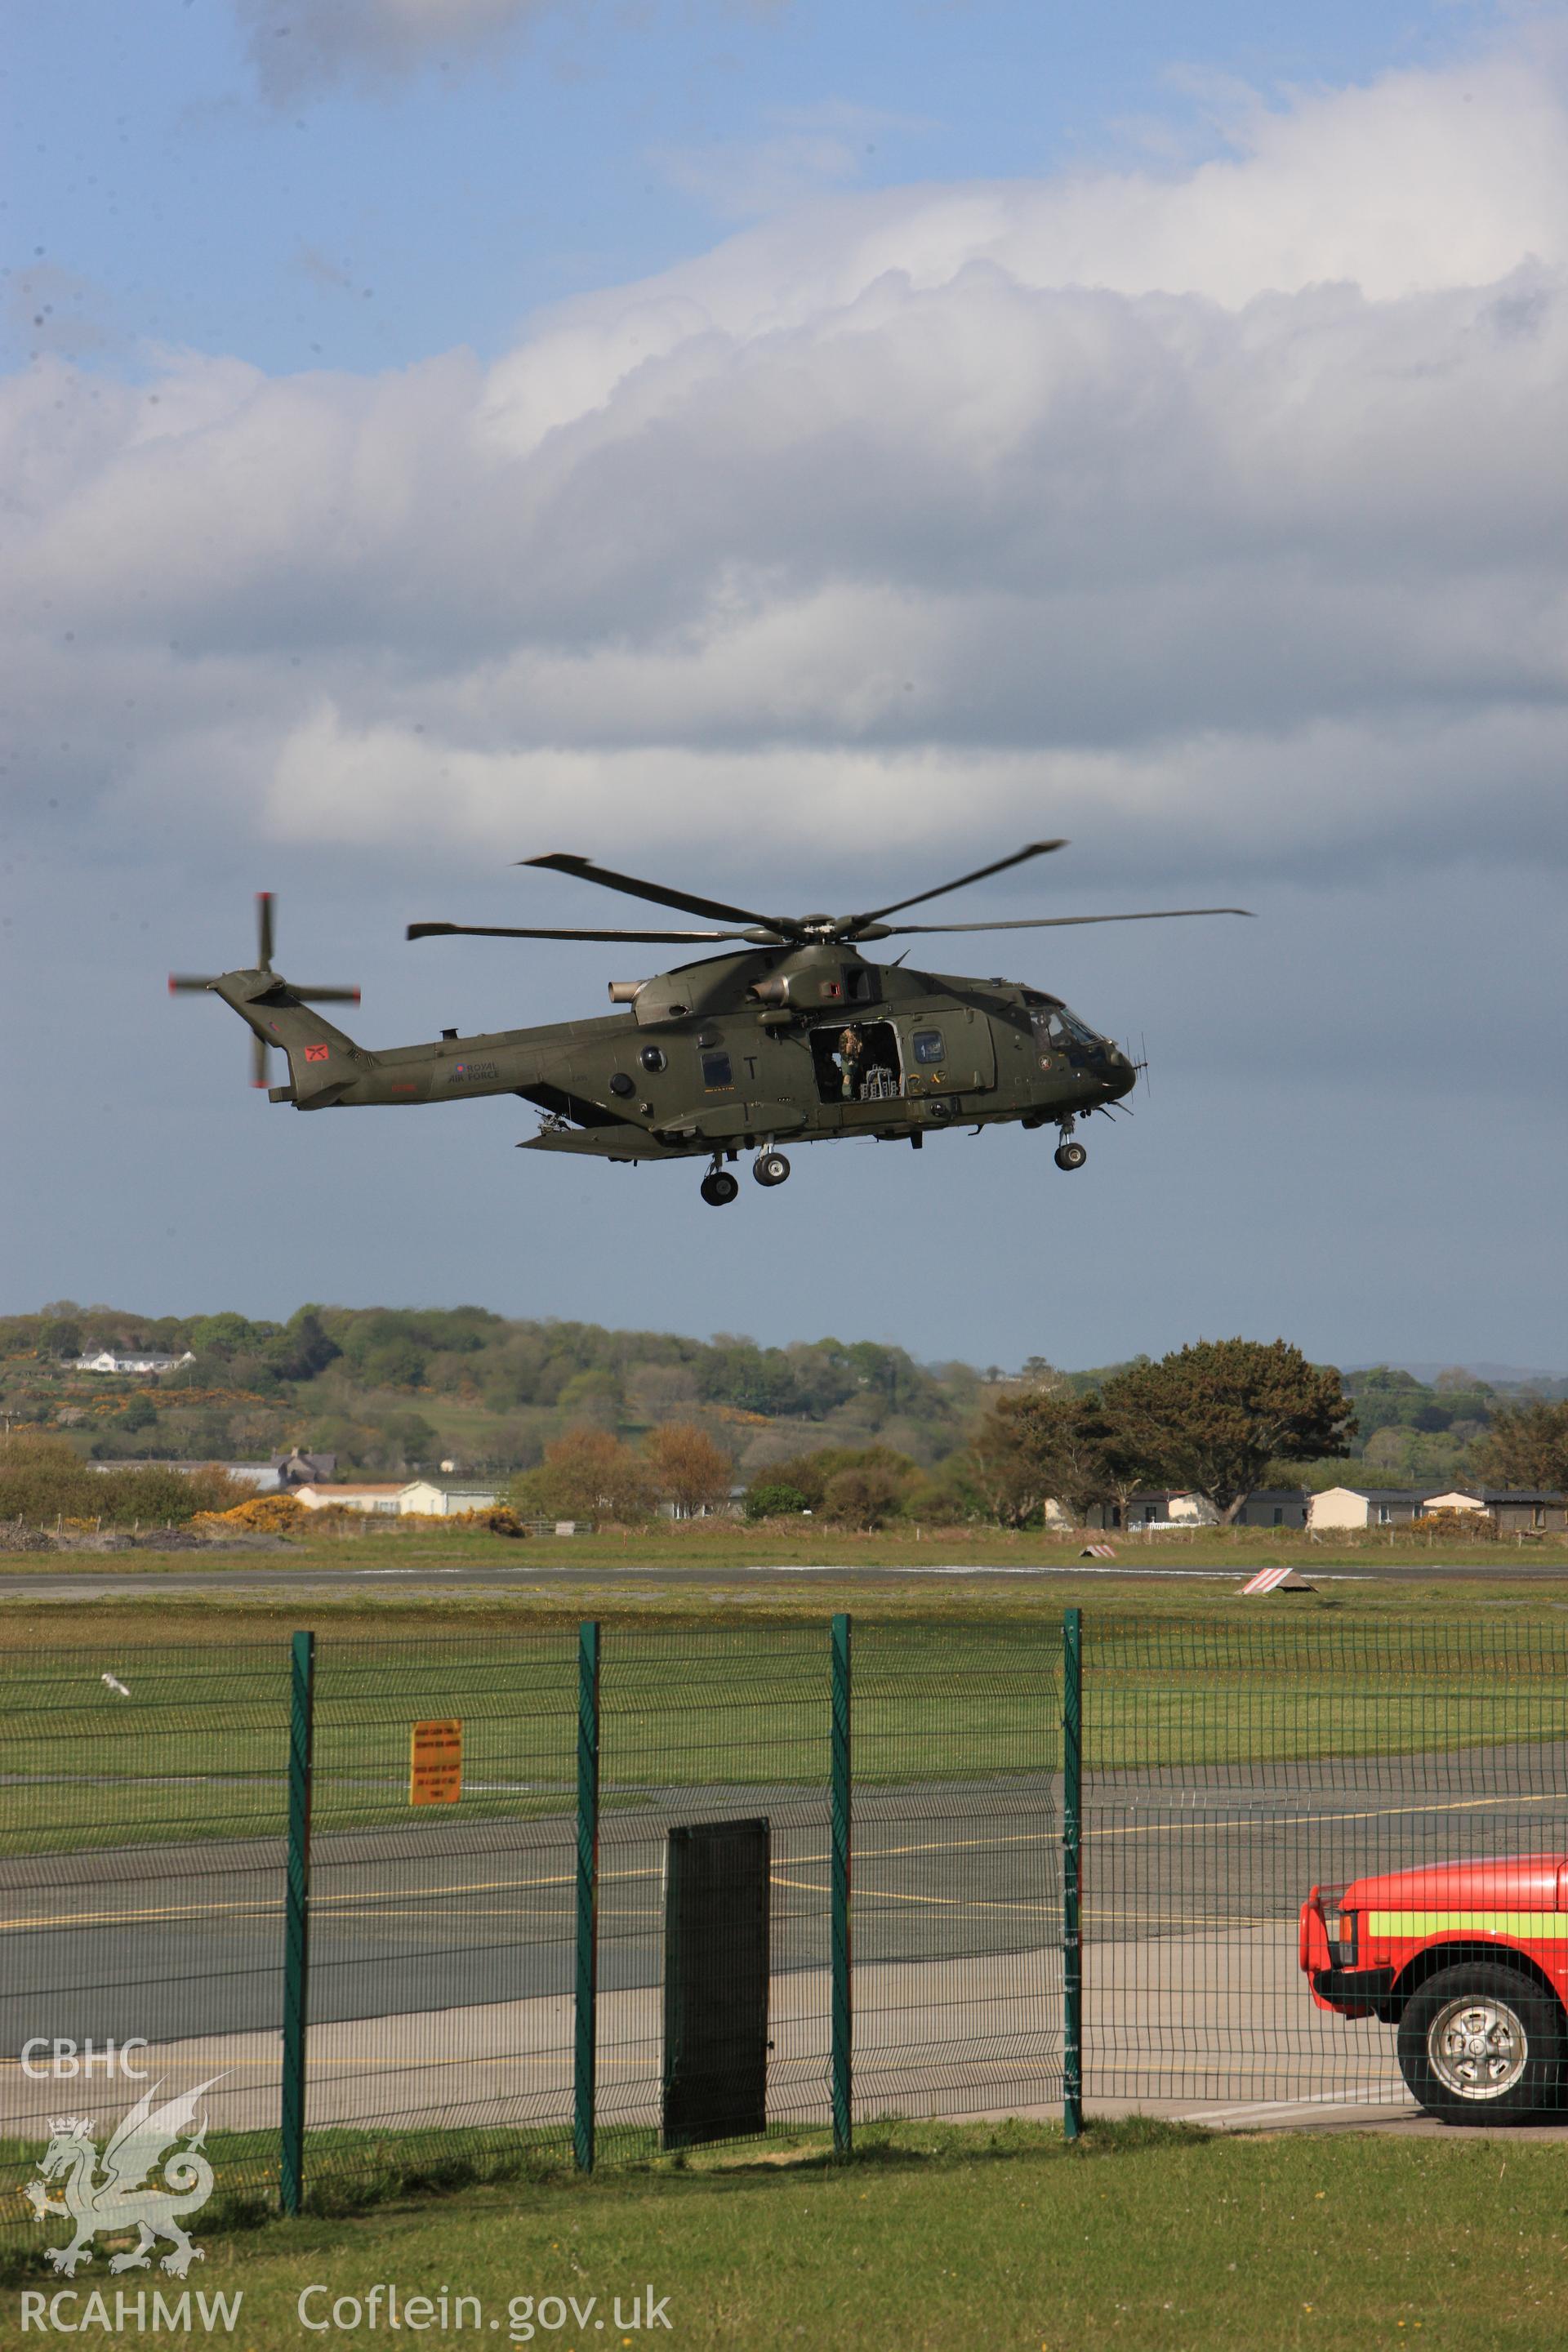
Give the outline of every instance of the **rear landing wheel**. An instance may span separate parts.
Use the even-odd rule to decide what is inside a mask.
[[[737,1198],[740,1188],[736,1178],[724,1170],[714,1170],[703,1180],[700,1188],[702,1199],[710,1205],[719,1206],[730,1204]]]
[[[764,1188],[773,1188],[786,1181],[791,1171],[789,1160],[782,1153],[774,1150],[767,1150],[759,1154],[753,1163],[752,1172],[756,1181]]]
[[[1058,1147],[1054,1154],[1055,1162],[1058,1168],[1068,1171],[1079,1169],[1087,1162],[1087,1148],[1076,1141],[1066,1141]]]

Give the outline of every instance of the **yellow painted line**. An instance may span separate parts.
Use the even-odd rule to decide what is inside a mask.
[[[1497,1911],[1456,1909],[1437,1911],[1370,1911],[1366,1916],[1368,1937],[1415,1937],[1455,1928],[1538,1940],[1568,1940],[1568,1915],[1540,1911]]]
[[[131,1910],[56,1914],[0,1920],[0,1934],[53,1927],[86,1927],[226,1916],[277,1916],[284,1907],[282,1892],[273,1898],[258,1897],[237,1902],[157,1906]],[[312,1914],[335,1909],[344,1914],[350,1906],[399,1902],[422,1905],[446,1897],[574,1885],[574,1872],[533,1878],[412,1887],[355,1890],[334,1895],[311,1893]],[[602,1882],[632,1880],[659,1876],[658,1870],[643,1869],[602,1873]]]
[[[1546,1791],[1534,1794],[1510,1792],[1473,1800],[1280,1815],[1254,1812],[1217,1822],[1204,1817],[1088,1828],[1085,1840],[1219,1833],[1254,1826],[1268,1828],[1446,1814],[1568,1801],[1568,1791]],[[67,1913],[0,1920],[0,1934],[58,1927],[131,1925],[227,1916],[258,1916],[275,1915],[282,1906],[279,1897],[233,1903],[152,1906],[135,1910]],[[420,1888],[367,1889],[336,1895],[312,1895],[312,1910],[400,1901],[412,1905],[487,1892],[510,1892],[574,1885],[574,1872],[525,1879],[461,1883]],[[1059,1832],[1055,1828],[1016,1836],[930,1840],[877,1849],[857,1848],[856,1860],[870,1862],[924,1854],[1002,1850],[1015,1846],[1054,1845]],[[603,1872],[604,1882],[659,1876],[655,1869]],[[826,1853],[792,1857],[792,1866],[825,1865],[831,1857]]]
[[[1532,1795],[1510,1792],[1478,1799],[1440,1803],[1397,1805],[1349,1811],[1320,1811],[1292,1815],[1274,1815],[1255,1811],[1222,1822],[1203,1821],[1156,1822],[1115,1828],[1086,1827],[1086,1842],[1094,1838],[1130,1837],[1247,1828],[1253,1825],[1268,1828],[1452,1813],[1489,1809],[1568,1801],[1568,1792],[1549,1791]],[[1085,1811],[1092,1810],[1092,1797]]]
[[[1036,1912],[1054,1916],[1054,1906],[1024,1901],[1016,1902],[897,1892],[866,1887],[857,1885],[854,1891],[857,1901],[901,1902],[962,1909],[998,1909],[1014,1912]],[[827,1886],[784,1878],[774,1874],[770,1883],[826,1896]]]

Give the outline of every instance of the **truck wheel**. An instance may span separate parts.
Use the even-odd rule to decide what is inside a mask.
[[[1557,2003],[1530,1979],[1505,1966],[1478,1962],[1449,1967],[1429,1978],[1406,2004],[1398,2027],[1397,2050],[1402,2074],[1412,2094],[1427,2112],[1448,2123],[1513,2120],[1560,2105],[1564,2057],[1563,2019]]]

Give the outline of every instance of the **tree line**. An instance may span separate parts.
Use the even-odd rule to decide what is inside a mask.
[[[1031,1526],[1052,1499],[1075,1516],[1146,1488],[1195,1487],[1228,1513],[1259,1483],[1424,1485],[1429,1492],[1467,1479],[1560,1490],[1568,1480],[1563,1397],[1501,1394],[1458,1367],[1427,1384],[1386,1365],[1344,1376],[1310,1363],[1285,1342],[1210,1341],[1089,1371],[1061,1371],[1036,1355],[1016,1373],[955,1363],[923,1365],[889,1344],[831,1338],[773,1349],[725,1333],[710,1339],[498,1316],[486,1309],[344,1308],[308,1303],[281,1323],[226,1312],[153,1319],[60,1301],[33,1316],[0,1318],[0,1402],[10,1423],[54,1429],[97,1459],[252,1459],[295,1444],[336,1454],[339,1475],[434,1473],[444,1459],[502,1483],[524,1472],[533,1509],[568,1517],[603,1515],[605,1503],[583,1504],[584,1465],[600,1462],[601,1488],[629,1512],[679,1430],[694,1430],[725,1462],[724,1486],[856,1525],[905,1517]],[[99,1345],[192,1350],[193,1361],[160,1380],[133,1385],[69,1375],[67,1360]]]

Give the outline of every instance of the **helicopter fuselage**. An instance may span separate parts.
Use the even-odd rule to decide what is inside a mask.
[[[855,1136],[911,1140],[959,1126],[1058,1124],[1069,1135],[1075,1118],[1120,1100],[1136,1083],[1132,1061],[1047,992],[1022,983],[930,973],[870,961],[844,941],[817,940],[716,955],[610,992],[625,1009],[603,1017],[368,1051],[303,1004],[279,975],[265,970],[230,972],[209,983],[265,1042],[288,1051],[291,1079],[269,1097],[303,1109],[441,1102],[512,1092],[544,1113],[542,1129],[523,1147],[626,1161],[734,1157],[741,1150]]]

